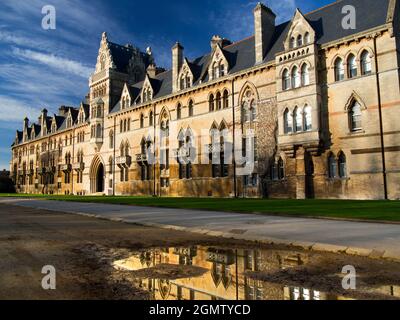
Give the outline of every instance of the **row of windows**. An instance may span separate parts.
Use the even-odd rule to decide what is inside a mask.
[[[295,65],[290,72],[289,69],[285,69],[282,74],[282,82],[283,80],[282,86],[283,90],[287,90],[301,87],[302,86],[306,86],[310,84],[309,65],[308,67],[307,63],[303,63],[303,64],[300,69],[296,66]]]
[[[212,93],[209,97],[209,111],[212,112],[216,110],[218,111],[219,110],[229,108],[229,94],[227,90],[224,90],[222,94],[218,91],[215,95],[215,97]]]
[[[312,130],[312,109],[310,105],[305,105],[303,109],[299,108],[300,107],[295,107],[294,111],[292,112],[288,109],[285,110],[283,116],[284,126],[283,126],[285,134],[308,131]]]
[[[344,61],[345,60],[340,57],[337,58],[334,63],[335,81],[341,81],[345,79],[346,71],[347,66],[347,77],[350,78],[358,77],[359,69],[356,57],[354,54],[350,54],[346,61],[346,68]],[[367,50],[364,50],[360,57],[360,61],[361,75],[370,75],[372,72],[372,63],[371,59],[370,54]]]
[[[290,49],[292,49],[298,47],[300,47],[306,44],[309,44],[311,40],[310,39],[310,35],[307,31],[304,35],[304,36],[300,34],[296,37],[292,36],[290,39],[290,45],[289,43]]]

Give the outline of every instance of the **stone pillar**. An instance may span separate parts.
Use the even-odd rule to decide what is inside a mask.
[[[183,63],[183,52],[184,48],[181,46],[179,42],[177,42],[172,49],[172,82],[173,92],[177,92],[179,90],[178,79],[179,73]]]
[[[254,10],[255,37],[255,46],[256,64],[262,63],[267,50],[275,30],[275,22],[276,16],[270,8],[259,2]]]
[[[306,180],[305,159],[305,152],[304,148],[300,147],[296,152],[296,198],[299,199],[306,199]]]

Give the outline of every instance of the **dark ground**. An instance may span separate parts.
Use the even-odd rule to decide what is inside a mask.
[[[181,232],[106,221],[69,214],[43,211],[0,204],[0,299],[148,299],[148,294],[133,286],[129,274],[115,270],[112,266],[113,261],[129,257],[134,251],[150,248],[156,248],[199,245],[224,247],[277,249],[290,251],[294,248],[272,247]],[[322,290],[329,290],[332,284],[326,275],[334,273],[339,265],[352,264],[362,270],[365,281],[372,285],[377,284],[385,284],[398,285],[400,277],[400,264],[343,255],[316,253],[308,253],[313,257],[315,263],[300,269],[273,275],[263,274],[254,274],[254,278],[265,279],[275,283],[288,283],[292,285],[317,286]],[[41,286],[42,275],[41,270],[44,265],[54,265],[57,271],[57,291],[44,291]],[[170,265],[165,267],[161,266],[162,270],[155,270],[160,278],[178,278],[182,276],[201,274],[202,270],[178,268]]]

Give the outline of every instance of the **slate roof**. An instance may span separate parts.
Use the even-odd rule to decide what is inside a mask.
[[[304,15],[316,33],[316,40],[317,44],[321,45],[371,29],[386,24],[389,0],[339,0],[328,5]],[[230,67],[229,73],[235,73],[255,66],[255,36],[251,37],[223,47],[222,49],[229,63]],[[270,62],[275,60],[275,55],[280,52],[284,51],[284,42],[288,35],[291,25],[291,20],[276,26],[274,34],[272,38],[271,45],[264,59],[264,62]],[[193,60],[189,62],[195,77],[194,85],[208,81],[208,67],[211,57],[210,53]],[[172,94],[172,71],[170,70],[157,75],[152,81],[158,86],[153,98],[155,99]],[[341,27],[341,22],[344,16],[342,9],[344,5],[351,5],[355,7],[357,16],[357,28],[346,30]],[[137,98],[144,82],[140,82],[130,87],[131,94],[135,100]],[[110,113],[118,112],[120,109],[115,106]]]
[[[339,0],[333,3],[304,15],[316,33],[316,43],[321,45],[384,25],[386,22],[389,4],[389,0]],[[251,68],[255,65],[255,36],[250,37],[223,47],[222,50],[228,60],[230,68],[229,73],[234,73]],[[140,54],[148,66],[152,61],[152,56],[147,54],[132,46],[122,46],[109,41],[109,47],[117,70],[121,72],[127,72],[130,60],[134,54]],[[291,20],[276,26],[270,45],[263,62],[270,62],[275,60],[275,55],[284,50],[284,42],[288,35],[291,25]],[[172,94],[172,69],[161,73],[149,79],[154,90],[153,100]],[[208,68],[212,54],[209,53],[187,62],[195,77],[194,86],[208,81]],[[356,8],[357,28],[346,30],[341,27],[341,22],[344,16],[342,9],[344,5],[351,5]],[[141,92],[144,80],[128,87],[133,100],[137,100]],[[57,115],[57,124],[61,130],[66,128],[66,118]],[[32,139],[40,137],[41,131],[41,125],[33,124],[34,131]],[[78,115],[78,109],[70,107],[73,118],[75,123]],[[109,113],[114,113],[120,111],[120,103],[118,102]],[[85,113],[89,118],[89,105],[84,104]],[[23,133],[17,130],[17,135],[21,142]],[[50,122],[52,118],[47,118],[47,129],[51,128]]]
[[[123,46],[109,41],[108,42],[112,57],[117,69],[120,72],[127,73],[129,65],[130,60],[134,54],[140,54],[145,62],[146,67],[152,62],[148,55],[144,53],[140,52],[140,50],[132,46]]]

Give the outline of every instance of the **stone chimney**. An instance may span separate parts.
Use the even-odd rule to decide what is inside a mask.
[[[214,35],[211,40],[210,42],[211,50],[213,51],[217,45],[220,45],[222,48],[228,45],[232,44],[233,43],[229,40],[225,38],[222,38],[218,35]]]
[[[157,69],[155,64],[150,64],[147,69],[147,74],[150,76],[148,77],[154,78],[157,74]]]
[[[276,16],[270,8],[259,2],[254,10],[255,36],[255,58],[256,64],[262,63],[267,52],[271,44],[271,41],[275,31],[275,22]]]
[[[24,129],[28,128],[29,124],[29,120],[26,116],[23,123],[23,127]]]
[[[181,46],[179,42],[177,42],[172,49],[172,77],[173,85],[172,83],[173,88],[173,92],[177,92],[179,90],[178,81],[178,75],[183,63],[183,52],[184,48]]]

